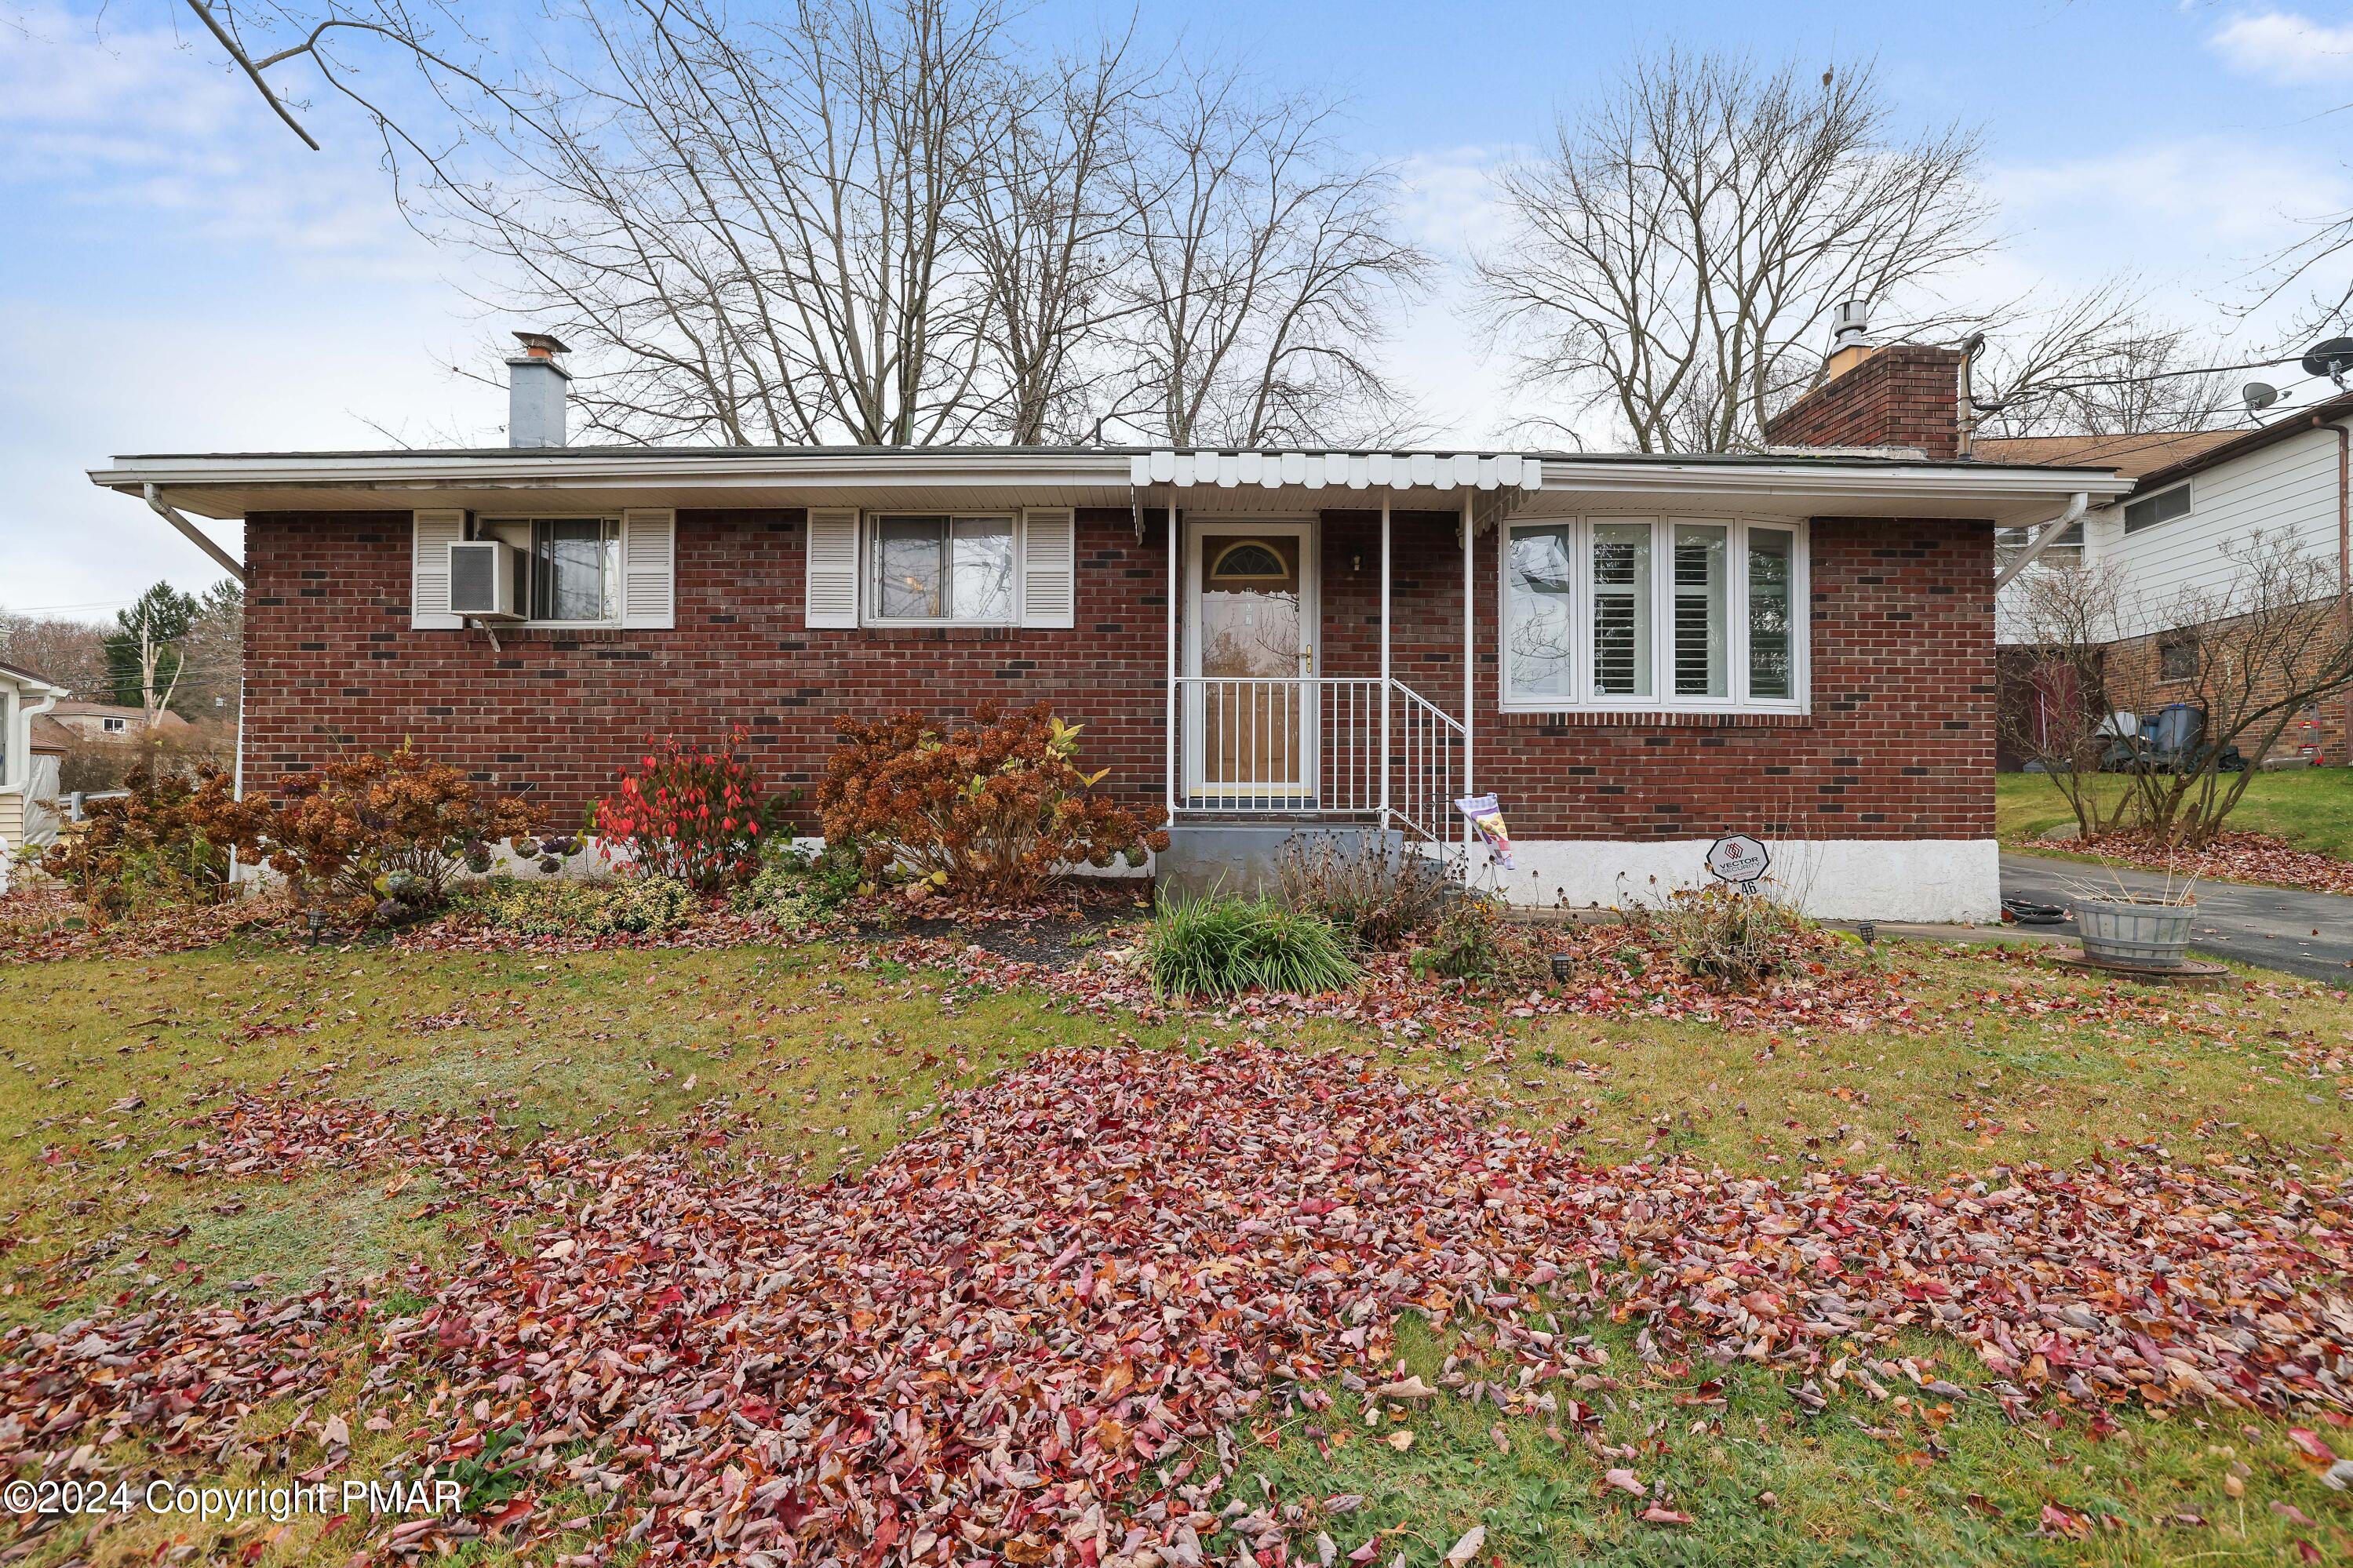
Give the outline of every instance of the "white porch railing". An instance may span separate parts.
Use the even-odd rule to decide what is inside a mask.
[[[1355,820],[1400,828],[1426,840],[1446,842],[1453,818],[1452,799],[1461,778],[1465,737],[1461,722],[1402,683],[1373,678],[1259,678],[1178,677],[1171,680],[1176,770],[1168,805],[1176,815]]]

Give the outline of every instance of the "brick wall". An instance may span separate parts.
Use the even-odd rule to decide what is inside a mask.
[[[1773,445],[1831,447],[1899,446],[1921,448],[1931,460],[1951,460],[1959,457],[1958,374],[1963,356],[1958,351],[1897,343],[1878,349],[1848,372],[1814,388],[1767,424],[1767,438]]]
[[[843,712],[872,717],[913,707],[955,718],[992,697],[1014,703],[1048,698],[1066,719],[1085,724],[1084,754],[1124,794],[1156,799],[1160,792],[1166,632],[1166,535],[1149,528],[1139,544],[1127,510],[1079,513],[1076,629],[807,630],[802,623],[805,529],[800,512],[678,511],[674,631],[501,631],[497,654],[481,630],[416,630],[409,627],[410,531],[406,514],[257,514],[247,521],[248,777],[266,783],[349,747],[382,749],[412,736],[420,749],[465,763],[483,782],[543,801],[556,825],[575,824],[651,734],[715,739],[738,723],[769,787],[813,789]]]
[[[575,820],[651,732],[712,737],[740,722],[771,784],[808,783],[822,767],[839,715],[908,709],[960,716],[987,697],[1047,700],[1087,729],[1083,754],[1124,794],[1155,801],[1162,790],[1166,570],[1164,521],[1155,517],[1139,542],[1126,510],[1081,512],[1075,630],[808,631],[802,626],[802,525],[797,512],[680,511],[676,631],[504,633],[496,655],[480,631],[413,631],[408,626],[408,528],[404,514],[258,515],[248,521],[248,776],[265,782],[349,746],[385,748],[404,738],[546,802],[560,824]],[[1838,838],[1990,837],[1994,732],[1991,532],[1983,523],[1822,519],[1811,528],[1812,715],[1801,717],[1596,719],[1496,713],[1496,540],[1478,541],[1479,784],[1504,794],[1515,834],[1526,838],[1679,838],[1744,830]],[[1395,674],[1441,708],[1459,713],[1461,685],[1461,554],[1452,513],[1396,515]],[[1323,523],[1324,671],[1370,676],[1378,670],[1377,514],[1332,510]]]
[[[2171,702],[2188,702],[2207,710],[2220,725],[2235,722],[2234,715],[2279,703],[2290,691],[2291,670],[2275,657],[2248,660],[2259,673],[2245,682],[2234,675],[2251,641],[2272,642],[2271,637],[2248,633],[2241,624],[2224,623],[2216,626],[2178,629],[2109,644],[2102,651],[2101,667],[2107,700],[2116,707],[2147,715]],[[2292,756],[2306,742],[2319,743],[2325,762],[2335,764],[2347,763],[2353,736],[2353,694],[2338,693],[2311,705],[2295,716],[2270,751],[2271,755]],[[2308,683],[2316,679],[2316,667],[2345,641],[2334,599],[2317,602],[2309,607],[2310,630],[2294,664],[2294,679]],[[2168,679],[2163,672],[2162,647],[2179,641],[2197,647],[2195,675]],[[2258,753],[2272,721],[2265,718],[2237,742],[2250,763],[2263,760]],[[2215,668],[2217,659],[2228,660],[2229,668]]]

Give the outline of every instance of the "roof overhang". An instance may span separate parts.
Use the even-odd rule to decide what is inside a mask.
[[[1757,514],[1968,518],[2008,525],[2045,521],[2080,489],[2098,502],[2132,489],[2109,470],[1854,457],[1674,457],[1472,452],[1265,452],[1068,448],[600,448],[519,451],[322,453],[121,457],[90,475],[95,484],[140,497],[151,484],[169,505],[211,519],[237,519],[255,512],[406,510],[427,504],[491,512],[552,508],[614,511],[623,507],[796,508],[815,505],[953,507],[1184,505],[1198,510],[1299,510],[1373,503],[1383,495],[1403,509],[1453,511],[1478,491],[1482,522],[1501,509],[1540,517],[1598,508],[1679,508]]]

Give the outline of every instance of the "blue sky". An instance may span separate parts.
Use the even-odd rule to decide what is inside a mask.
[[[365,447],[493,436],[503,416],[499,394],[450,373],[515,324],[483,315],[467,297],[463,258],[437,252],[399,221],[366,128],[324,107],[312,118],[328,151],[302,150],[163,0],[117,0],[103,15],[47,0],[0,0],[0,606],[104,616],[159,576],[195,589],[216,574],[138,503],[94,490],[83,471],[118,452]],[[2008,246],[1962,289],[1990,300],[2132,270],[2174,314],[2210,321],[2243,295],[2250,268],[2313,216],[2353,204],[2353,115],[2327,112],[2353,97],[2353,7],[2345,5],[1986,0],[1968,8],[1940,5],[1416,5],[1194,0],[1142,7],[1147,39],[1188,38],[1257,64],[1267,77],[1346,94],[1351,140],[1405,171],[1408,220],[1421,241],[1452,260],[1493,224],[1487,184],[1496,163],[1544,135],[1632,53],[1667,41],[1813,64],[1873,56],[1899,115],[1915,123],[1980,122]],[[1447,439],[1486,439],[1507,412],[1449,285],[1399,322],[1391,357]],[[1124,9],[1046,0],[1023,24],[1049,42]]]

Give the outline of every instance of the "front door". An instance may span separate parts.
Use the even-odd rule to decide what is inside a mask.
[[[1308,804],[1314,795],[1316,711],[1316,565],[1313,523],[1200,521],[1188,525],[1187,574],[1187,795],[1205,802],[1270,806]]]

